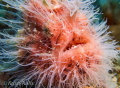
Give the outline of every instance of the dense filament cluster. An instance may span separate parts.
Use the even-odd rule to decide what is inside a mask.
[[[24,0],[26,1],[20,0],[15,0],[12,2],[18,3],[18,6],[10,4],[12,6],[16,9],[23,11],[24,26],[23,29],[19,30],[17,36],[18,40],[16,45],[18,49],[17,54],[16,52],[17,58],[15,58],[19,61],[20,65],[27,68],[29,74],[21,78],[24,75],[20,75],[15,81],[31,80],[36,79],[36,88],[44,88],[42,87],[49,88],[84,88],[88,86],[96,88],[114,88],[109,84],[113,85],[110,79],[108,79],[112,77],[108,74],[108,70],[111,70],[111,60],[117,56],[118,52],[119,51],[115,51],[116,45],[115,47],[115,42],[106,42],[110,39],[108,35],[110,33],[106,33],[107,27],[104,22],[99,23],[95,22],[97,13],[92,7],[91,3],[95,1],[91,0]],[[6,1],[8,0],[3,0]]]

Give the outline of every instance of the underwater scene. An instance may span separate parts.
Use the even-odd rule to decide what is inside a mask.
[[[0,88],[120,88],[120,9],[119,11],[120,5],[120,0],[0,0]]]

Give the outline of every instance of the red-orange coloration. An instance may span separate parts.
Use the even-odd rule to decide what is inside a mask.
[[[103,59],[104,55],[103,50],[101,47],[100,42],[98,42],[96,37],[96,32],[89,21],[90,21],[87,16],[86,14],[82,13],[82,11],[78,10],[75,11],[73,15],[71,15],[71,12],[69,8],[60,1],[54,0],[30,0],[25,6],[23,5],[25,15],[24,17],[27,21],[24,23],[26,24],[24,28],[22,33],[21,33],[24,38],[19,45],[20,46],[19,53],[19,59],[22,63],[27,64],[32,63],[30,70],[34,69],[37,70],[36,74],[38,74],[38,79],[36,84],[39,88],[40,87],[44,86],[48,88],[82,88],[86,86],[92,86],[96,88],[106,88],[104,77],[104,75],[102,78],[101,71],[106,74],[105,75],[108,73],[104,69],[104,63],[105,63]]]

